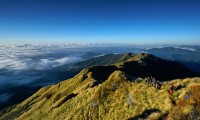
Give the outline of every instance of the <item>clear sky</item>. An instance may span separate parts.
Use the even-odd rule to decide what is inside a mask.
[[[56,43],[62,42],[69,43],[83,42],[94,43],[188,43],[195,44],[200,43],[200,0],[0,0],[0,43],[39,43],[49,42]]]

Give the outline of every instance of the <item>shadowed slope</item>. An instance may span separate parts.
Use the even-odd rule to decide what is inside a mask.
[[[164,60],[162,59],[149,54],[139,54],[138,56],[131,58],[125,62],[122,63],[117,66],[121,66],[121,70],[130,75],[130,76],[141,77],[145,77],[152,76],[162,81],[170,80],[180,78],[192,77],[196,76],[200,76],[200,74],[191,70],[185,66],[179,63],[171,61]]]
[[[164,60],[160,58],[153,56],[154,55],[144,53],[136,55],[132,55],[130,53],[126,54],[124,56],[125,61],[121,62],[121,60],[117,63],[112,65],[102,66],[97,66],[89,67],[87,71],[92,73],[92,77],[100,83],[107,79],[110,74],[117,70],[125,72],[128,75],[132,77],[147,77],[152,76],[162,81],[170,80],[180,78],[195,77],[200,76],[200,74],[191,70],[185,66],[179,63],[171,61]],[[128,60],[127,58],[128,55]]]

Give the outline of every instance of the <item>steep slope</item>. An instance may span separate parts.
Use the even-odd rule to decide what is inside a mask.
[[[90,66],[99,65],[107,65],[114,64],[121,61],[125,61],[130,58],[134,56],[135,55],[131,53],[127,53],[125,54],[110,54],[97,57],[84,61],[80,62],[76,64],[75,65],[75,66],[80,67],[80,66],[85,68]]]
[[[76,63],[71,65],[72,64],[68,64],[66,65],[61,67],[57,67],[56,70],[57,70],[60,72],[56,72],[60,74],[57,75],[62,77],[61,78],[65,78],[67,79],[72,77],[79,73],[82,69],[92,66],[100,66],[114,64],[118,63],[120,61],[124,61],[134,56],[134,54],[129,53],[125,54],[110,54],[96,57],[91,59]],[[51,72],[51,71],[46,74],[56,74],[52,72],[56,71],[55,70],[54,68],[54,71]],[[62,80],[64,79],[60,79]]]
[[[68,64],[63,66],[59,66],[55,68],[46,70],[40,73],[44,75],[43,76],[42,79],[37,79],[33,81],[32,82],[30,85],[22,85],[14,87],[8,87],[4,90],[2,90],[1,89],[0,94],[9,93],[13,93],[11,94],[11,98],[9,101],[2,103],[0,101],[0,110],[11,105],[21,102],[30,96],[42,87],[54,83],[54,84],[66,79],[68,79],[74,76],[80,72],[83,69],[90,66],[99,65],[105,65],[114,64],[120,61],[124,61],[133,56],[130,54],[126,53],[128,54],[110,54],[102,56],[100,56],[87,60],[73,64]]]
[[[107,120],[118,119],[136,119],[140,118],[147,119],[160,119],[166,117],[171,118],[175,117],[177,118],[190,116],[191,113],[196,109],[200,102],[199,97],[192,97],[200,94],[198,91],[200,88],[200,78],[188,78],[165,82],[160,90],[158,90],[150,84],[147,84],[143,81],[139,83],[131,82],[130,76],[132,77],[136,75],[143,77],[144,76],[150,75],[149,70],[154,70],[152,73],[154,76],[153,72],[159,72],[159,74],[164,75],[169,71],[171,76],[165,76],[172,79],[176,73],[178,77],[192,77],[199,74],[193,72],[180,64],[164,60],[148,54],[138,54],[122,62],[116,64],[105,66],[95,66],[84,69],[78,74],[72,78],[54,85],[45,87],[40,90],[17,106],[7,111],[0,113],[0,119],[4,120],[15,119],[21,120],[28,119],[35,119],[33,120],[45,119],[49,120],[54,119],[103,119]],[[185,86],[174,92],[173,96],[170,96],[167,91],[171,82],[176,86],[180,83]],[[185,100],[184,97],[188,91],[192,91],[192,96]],[[174,66],[178,71],[171,72],[171,66]],[[189,104],[181,105],[182,101]],[[177,109],[180,109],[180,112],[176,114]],[[142,74],[142,70],[145,70],[144,75]],[[162,71],[163,68],[169,68],[170,68]],[[138,69],[140,73],[136,73]],[[181,70],[182,74],[178,74]],[[166,80],[165,78],[160,80]]]

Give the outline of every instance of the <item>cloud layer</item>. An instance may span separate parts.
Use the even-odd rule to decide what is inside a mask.
[[[66,74],[69,74],[64,72],[68,67],[70,65],[76,62],[105,54],[112,53],[122,53],[129,52],[137,50],[132,47],[124,47],[126,46],[120,47],[112,46],[106,46],[91,44],[81,44],[53,45],[30,45],[24,44],[26,45],[10,46],[0,46],[0,104],[8,100],[12,97],[17,93],[18,94],[16,90],[19,90],[19,86],[40,86],[40,87],[58,82],[61,80],[66,79]]]
[[[23,46],[17,47],[8,46],[6,47],[1,47],[0,50],[1,55],[0,56],[0,71],[2,71],[0,75],[0,81],[1,85],[14,83],[15,84],[27,84],[31,82],[32,80],[37,79],[41,76],[39,71],[44,71],[48,69],[52,69],[56,67],[82,60],[81,59],[81,54],[79,55],[75,54],[75,50],[74,53],[70,52],[69,48],[60,49],[56,48],[54,48],[42,47],[44,48],[32,46],[26,47],[21,47]]]

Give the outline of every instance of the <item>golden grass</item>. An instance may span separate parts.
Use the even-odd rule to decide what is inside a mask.
[[[121,120],[141,118],[145,118],[150,120],[154,120],[159,119],[165,116],[167,120],[168,119],[180,119],[181,115],[184,115],[184,117],[189,116],[194,109],[198,102],[200,103],[200,95],[199,91],[200,85],[200,78],[190,78],[181,80],[181,79],[174,80],[164,83],[160,91],[154,87],[149,84],[143,83],[145,82],[137,83],[131,82],[127,80],[123,72],[119,71],[113,72],[105,82],[96,86],[92,86],[95,81],[92,77],[91,73],[88,73],[87,69],[84,70],[74,77],[74,78],[67,80],[55,85],[45,87],[41,89],[33,95],[20,104],[15,107],[14,109],[0,117],[1,120],[17,119],[18,120],[62,120],[66,119],[67,120],[71,119],[76,120],[117,120],[117,119]],[[173,97],[168,94],[169,85],[173,83],[176,87],[180,82],[185,87],[180,89],[174,92]],[[190,99],[184,101],[184,95],[189,92],[192,91],[193,95]],[[78,94],[71,98],[66,100],[67,95],[68,96],[72,94]],[[86,73],[88,76],[84,81],[82,75]],[[173,106],[173,100],[177,104]]]

